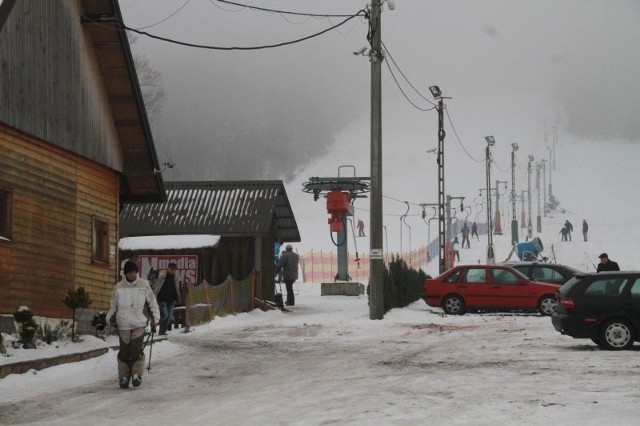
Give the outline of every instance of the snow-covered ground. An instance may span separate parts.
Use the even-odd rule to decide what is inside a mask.
[[[549,318],[531,314],[469,314],[462,316],[444,316],[441,310],[418,301],[406,308],[391,310],[382,321],[370,321],[367,297],[320,296],[320,285],[296,283],[297,299],[291,313],[259,311],[218,319],[197,327],[189,334],[170,332],[168,340],[153,346],[152,367],[139,389],[119,390],[116,378],[116,351],[94,359],[0,379],[0,424],[166,424],[412,424],[509,425],[520,424],[597,425],[609,422],[618,425],[635,425],[640,414],[639,349],[617,352],[601,350],[588,340],[575,340],[555,332]],[[594,231],[594,243],[583,243],[577,234],[571,243],[560,243],[555,235],[567,215],[545,218],[542,238],[549,250],[552,243],[562,262],[587,269],[584,252],[596,253],[602,245]],[[484,238],[461,252],[463,261],[475,263],[485,252]],[[507,254],[509,235],[495,237],[497,252]],[[628,270],[628,257],[621,265]]]

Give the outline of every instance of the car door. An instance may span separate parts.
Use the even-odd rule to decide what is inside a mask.
[[[487,273],[486,268],[481,266],[475,267],[472,266],[465,269],[461,277],[460,288],[461,286],[461,295],[465,298],[465,302],[468,307],[483,307],[487,306],[487,300],[490,296],[490,290],[487,281]]]
[[[489,285],[493,299],[494,307],[532,307],[531,302],[527,300],[532,298],[527,295],[527,286],[522,283],[522,278],[509,269],[492,268],[490,276],[491,282]]]
[[[530,271],[530,272],[527,276],[531,279],[537,281],[551,283],[562,284],[567,281],[569,277],[565,277],[561,272],[557,270],[552,267],[545,265],[532,265]]]

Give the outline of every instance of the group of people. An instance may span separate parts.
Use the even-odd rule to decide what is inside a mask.
[[[123,279],[117,283],[113,290],[109,310],[106,317],[109,322],[115,320],[118,328],[120,349],[117,357],[119,384],[121,388],[125,389],[129,387],[130,382],[135,388],[141,385],[145,361],[144,348],[144,340],[145,330],[150,320],[152,333],[159,324],[159,335],[165,335],[172,318],[175,302],[180,300],[179,284],[176,277],[177,264],[172,262],[168,264],[168,269],[160,274],[153,289],[147,280],[138,277],[138,265],[132,261],[126,261],[123,268]]]
[[[566,220],[564,224],[559,233],[562,237],[562,241],[572,241],[572,233],[574,229],[573,226],[569,220]],[[583,240],[587,242],[587,236],[589,227],[587,222],[583,219],[582,228]]]

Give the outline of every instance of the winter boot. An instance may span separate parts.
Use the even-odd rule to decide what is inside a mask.
[[[120,388],[125,389],[127,389],[129,386],[129,376],[124,376],[120,378],[119,383]],[[134,382],[134,387],[135,385],[135,380]]]
[[[139,387],[142,381],[142,377],[139,375],[138,374],[134,374],[132,377],[132,383],[133,387]]]

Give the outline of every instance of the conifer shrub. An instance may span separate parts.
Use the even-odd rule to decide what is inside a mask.
[[[416,270],[409,267],[403,259],[398,256],[392,258],[391,262],[383,268],[383,300],[385,313],[394,308],[404,307],[414,302],[422,297],[424,286],[424,282],[428,277],[422,269]]]
[[[35,349],[35,345],[34,338],[36,334],[38,326],[33,317],[33,313],[29,307],[22,305],[17,308],[14,314],[14,318],[19,326],[19,335],[23,348],[28,349]]]
[[[67,295],[63,300],[63,302],[68,308],[72,309],[73,315],[72,330],[71,328],[72,341],[76,340],[75,328],[75,324],[76,310],[82,308],[87,308],[92,302],[92,301],[82,285],[76,289],[69,289]]]

